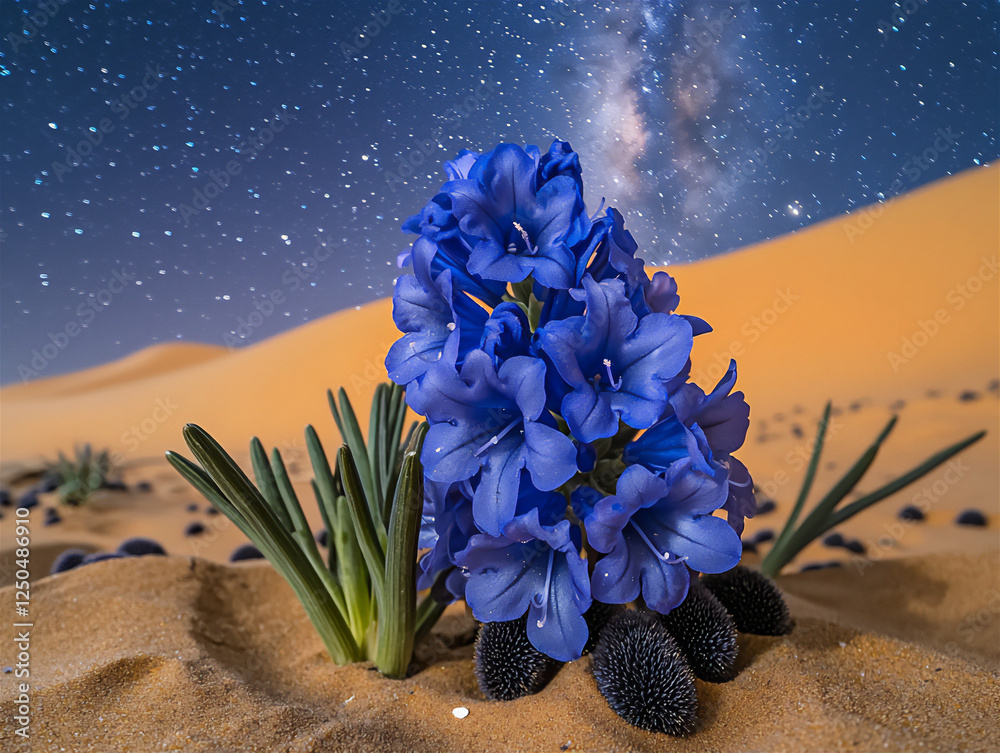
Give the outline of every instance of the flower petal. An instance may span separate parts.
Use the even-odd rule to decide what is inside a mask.
[[[572,661],[580,657],[588,638],[589,632],[586,621],[582,615],[589,607],[591,602],[589,583],[586,574],[586,563],[575,553],[559,553],[554,554],[552,572],[547,602],[541,606],[534,599],[528,609],[527,631],[528,639],[536,649],[559,661]],[[579,567],[574,567],[574,560],[582,564],[582,579]]]

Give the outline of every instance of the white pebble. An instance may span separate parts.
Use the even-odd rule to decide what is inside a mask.
[[[469,715],[469,710],[464,707],[455,707],[452,712],[455,717],[459,719],[463,719]]]

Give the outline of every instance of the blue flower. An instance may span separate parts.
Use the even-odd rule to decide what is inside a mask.
[[[670,402],[679,419],[688,426],[696,424],[700,426],[713,452],[720,454],[731,454],[743,445],[749,426],[750,409],[742,392],[731,392],[737,378],[737,366],[735,360],[731,360],[728,370],[711,393],[707,395],[694,383],[686,384],[672,396]]]
[[[625,603],[635,600],[641,593],[647,605],[658,612],[666,613],[684,601],[689,584],[688,568],[709,573],[725,572],[738,564],[742,549],[739,537],[725,521],[712,515],[727,499],[727,483],[693,470],[689,461],[677,461],[664,479],[639,465],[629,466],[618,480],[616,494],[599,500],[592,506],[584,521],[590,546],[606,554],[595,565],[592,577],[592,597],[607,603]],[[577,503],[587,508],[587,495],[578,495]]]
[[[692,345],[691,325],[681,317],[664,314],[652,314],[640,319],[634,313],[620,280],[608,280],[598,283],[588,276],[583,280],[586,299],[586,314],[549,322],[536,333],[538,347],[548,357],[566,386],[561,389],[550,377],[550,398],[561,398],[560,411],[575,438],[584,443],[611,436],[617,432],[620,419],[633,428],[643,429],[654,425],[666,407],[668,395],[666,385],[687,363]]]
[[[528,354],[530,350],[531,332],[527,317],[521,307],[514,303],[507,302],[499,304],[492,312],[484,325],[480,348],[489,355],[497,367],[504,361],[511,357]]]
[[[488,353],[474,349],[466,357],[460,374],[451,368],[432,368],[407,391],[407,402],[413,410],[425,416],[430,424],[421,456],[427,478],[436,482],[456,482],[478,476],[473,501],[474,518],[478,526],[491,535],[499,535],[504,525],[514,517],[521,469],[528,468],[533,486],[545,491],[556,489],[576,473],[576,449],[571,439],[559,431],[550,415],[545,411],[544,364],[540,359],[524,356],[509,357],[497,371]]]
[[[407,218],[403,225],[404,232],[426,235],[434,240],[458,234],[458,223],[452,212],[451,199],[447,193],[437,193],[420,212]],[[465,180],[480,154],[463,148],[455,160],[444,162],[444,168],[449,180]]]
[[[562,175],[571,177],[574,181],[582,198],[583,193],[582,170],[578,154],[574,151],[568,142],[556,140],[551,144],[548,152],[540,157],[538,169],[538,184],[542,185],[555,177]]]
[[[527,634],[530,642],[538,650],[559,661],[571,661],[580,657],[588,637],[588,628],[583,615],[591,605],[591,598],[587,562],[579,555],[580,531],[566,519],[552,525],[543,524],[537,507],[507,523],[501,536],[475,535],[457,559],[460,565],[468,570],[465,598],[476,619],[485,622],[516,620],[528,611]]]
[[[631,297],[634,309],[639,316],[643,316],[649,313],[672,313],[680,306],[680,298],[677,292],[677,284],[673,277],[666,272],[658,271],[642,285],[641,291],[637,290]],[[691,325],[694,337],[712,331],[711,326],[701,318],[686,314],[681,314]]]
[[[537,283],[554,288],[571,288],[575,283],[575,258],[570,247],[586,234],[590,222],[584,211],[582,196],[573,177],[559,173],[541,185],[538,180],[538,157],[515,145],[504,144],[477,159],[467,179],[448,181],[441,190],[450,197],[452,210],[462,232],[473,239],[468,271],[489,280],[520,282],[532,274]]]
[[[741,535],[745,526],[745,519],[754,517],[757,511],[757,503],[753,488],[753,480],[748,470],[742,462],[733,457],[729,457],[724,462],[728,468],[729,496],[721,508],[727,512],[727,521],[737,534]]]
[[[478,345],[487,316],[486,312],[462,291],[453,289],[450,270],[445,270],[427,288],[411,275],[402,275],[396,281],[393,303],[393,319],[403,336],[393,344],[386,357],[386,366],[390,379],[399,384],[407,384],[420,377],[434,364],[460,365],[467,352]]]
[[[626,284],[626,295],[630,297],[635,291],[648,285],[649,279],[645,272],[645,264],[643,260],[634,256],[639,248],[630,232],[625,229],[623,216],[615,208],[608,208],[605,216],[593,222],[590,234],[585,244],[581,243],[578,249],[578,260],[577,279],[582,281],[587,273],[597,281],[615,278],[621,278]]]
[[[456,565],[457,555],[466,548],[471,537],[478,533],[472,514],[472,494],[467,481],[453,484],[442,484],[429,481],[425,483],[425,496],[424,511],[418,545],[422,549],[431,549],[418,562],[421,569],[416,586],[422,590],[432,587],[439,573]],[[457,568],[446,577],[445,586],[453,599],[464,599],[465,577]]]
[[[488,281],[470,273],[467,269],[470,251],[468,244],[461,236],[449,237],[433,240],[425,236],[420,236],[413,244],[410,250],[400,258],[401,267],[412,262],[415,275],[424,287],[431,288],[434,280],[445,270],[451,271],[453,286],[476,298],[491,307],[500,303],[506,290],[506,284],[494,281]]]
[[[713,464],[712,451],[702,430],[696,423],[688,427],[675,415],[670,415],[641,434],[638,438],[627,444],[623,451],[622,459],[627,465],[640,464],[655,473],[662,474],[675,462],[687,459],[695,470],[708,475],[715,475],[718,469],[718,464]]]
[[[677,389],[670,399],[671,405],[678,419],[693,431],[699,431],[704,440],[702,447],[710,448],[710,452],[704,452],[715,467],[724,468],[729,482],[729,497],[722,507],[727,513],[727,520],[738,534],[743,534],[745,519],[754,517],[757,508],[751,475],[744,465],[731,455],[743,445],[749,426],[750,409],[742,392],[732,392],[737,376],[736,362],[731,360],[728,370],[708,396],[696,385],[689,383]]]

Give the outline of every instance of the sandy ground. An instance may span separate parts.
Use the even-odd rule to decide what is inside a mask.
[[[0,389],[0,457],[5,481],[83,440],[118,453],[129,492],[101,491],[85,508],[61,510],[62,523],[43,527],[42,509],[57,504],[49,494],[31,516],[33,732],[35,750],[745,750],[989,750],[1000,740],[1000,490],[998,230],[1000,223],[1000,169],[995,166],[960,175],[899,199],[727,256],[671,269],[679,281],[683,311],[704,316],[716,329],[696,343],[693,373],[710,389],[734,354],[752,411],[749,441],[739,454],[777,509],[748,523],[747,537],[780,527],[794,500],[823,402],[834,400],[834,417],[816,491],[824,491],[864,449],[894,412],[901,420],[858,492],[870,491],[946,445],[984,428],[989,436],[922,481],[837,529],[865,546],[864,556],[814,544],[780,578],[799,626],[786,638],[742,638],[739,678],[723,686],[699,684],[700,724],[693,738],[678,740],[643,733],[619,721],[597,693],[586,658],[566,667],[542,694],[506,705],[484,701],[476,688],[470,660],[473,624],[460,608],[451,609],[421,653],[424,669],[406,681],[386,681],[363,665],[338,668],[330,662],[291,591],[266,563],[222,564],[244,538],[224,517],[207,514],[207,505],[162,460],[163,449],[183,449],[179,427],[192,420],[208,429],[243,462],[251,435],[281,448],[305,500],[309,471],[301,428],[312,421],[332,454],[338,438],[325,404],[325,388],[341,385],[362,406],[384,373],[380,360],[395,335],[388,300],[337,314],[242,350],[186,345],[159,346],[93,370]],[[161,540],[172,556],[98,563],[60,576],[45,577],[56,554],[72,546],[101,552],[136,534]],[[0,542],[0,665],[11,666],[14,549],[12,511],[4,507]],[[15,679],[0,673],[3,738],[10,741]],[[955,526],[955,516],[970,507],[986,514],[986,527]],[[896,512],[910,503],[927,511],[925,522],[901,522]],[[833,560],[842,567],[798,573],[802,565]],[[206,526],[196,537],[183,534],[194,520]],[[471,709],[464,721],[451,716],[456,705]],[[139,480],[152,483],[149,493],[134,490]]]

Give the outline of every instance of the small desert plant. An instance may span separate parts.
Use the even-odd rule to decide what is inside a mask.
[[[406,414],[403,388],[380,384],[374,393],[367,443],[345,391],[339,390],[339,409],[331,391],[328,395],[331,410],[344,441],[333,469],[312,425],[306,428],[306,440],[314,475],[311,485],[327,530],[328,558],[324,561],[298,499],[279,451],[274,448],[269,459],[259,439],[253,438],[250,449],[256,486],[208,432],[190,423],[183,430],[185,440],[200,466],[174,452],[166,453],[170,463],[218,509],[238,526],[291,585],[335,662],[341,664],[370,659],[386,677],[405,677],[416,638],[430,629],[445,607],[428,596],[416,607],[417,544],[423,506],[423,469],[419,457],[427,425],[413,423],[404,439],[403,432]]]
[[[897,417],[893,416],[873,443],[819,502],[801,524],[795,528],[811,489],[819,463],[832,406],[828,401],[820,421],[811,457],[801,489],[789,518],[761,565],[761,572],[773,578],[803,549],[830,529],[841,524],[862,511],[911,484],[983,437],[987,432],[981,431],[940,451],[898,478],[838,509],[838,505],[854,488],[871,466],[881,446],[896,425]]]
[[[107,486],[111,468],[110,453],[106,450],[95,453],[89,443],[77,448],[73,459],[67,458],[61,451],[56,462],[50,464],[43,477],[54,483],[61,502],[71,506],[83,505],[97,489]]]

